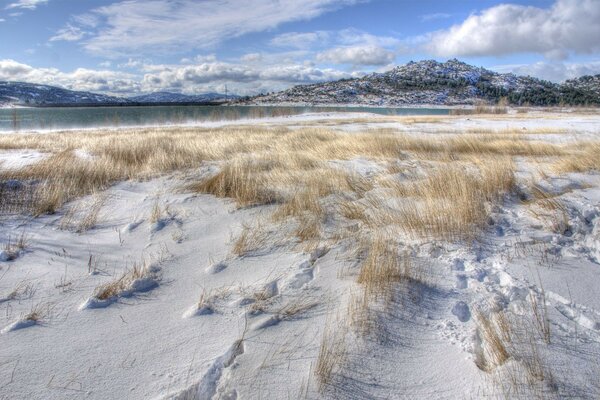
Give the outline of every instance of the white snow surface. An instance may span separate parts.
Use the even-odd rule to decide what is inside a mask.
[[[554,377],[555,397],[599,398],[598,362],[600,352],[600,174],[572,174],[542,182],[567,204],[569,231],[560,235],[543,226],[519,201],[508,199],[493,211],[490,226],[480,244],[472,245],[438,242],[416,243],[410,248],[417,263],[429,271],[432,286],[400,287],[392,309],[381,313],[381,337],[363,341],[350,338],[346,345],[350,350],[344,368],[327,390],[318,393],[313,371],[325,327],[346,311],[344,306],[354,287],[356,265],[343,244],[306,253],[283,246],[240,258],[231,256],[231,237],[272,209],[268,206],[238,209],[232,202],[210,196],[181,193],[182,176],[176,174],[147,181],[119,183],[108,190],[100,224],[85,234],[58,229],[62,213],[33,219],[18,215],[0,219],[0,244],[26,231],[29,245],[16,259],[0,258],[0,399],[277,399],[300,398],[369,399],[430,399],[495,398],[489,374],[476,367],[474,350],[481,345],[475,333],[475,309],[485,307],[505,309],[520,315],[527,311],[532,294],[545,297],[553,338],[542,354],[548,365],[559,366],[562,375]],[[397,129],[428,134],[484,126],[498,129],[548,127],[569,129],[568,133],[539,135],[545,140],[564,141],[579,137],[600,139],[600,116],[561,117],[555,120],[469,120],[465,118],[424,126],[393,124]],[[125,295],[100,301],[91,297],[97,286],[113,280],[142,258],[156,267],[155,279],[136,283]],[[34,151],[0,152],[1,168],[18,168],[45,156]],[[335,164],[369,178],[379,166],[363,158]],[[157,198],[176,215],[173,219],[153,225],[148,219]],[[289,318],[278,312],[289,303],[308,300],[314,304],[300,315]],[[41,303],[47,313],[37,322],[26,320],[24,316]],[[265,311],[251,311],[257,292],[269,305]],[[342,127],[350,132],[364,128],[363,124]],[[12,296],[14,288],[30,288]],[[202,292],[210,299],[199,305]],[[292,123],[311,120],[295,116]],[[522,175],[534,173],[520,166]],[[512,368],[514,359],[500,368]]]
[[[42,153],[36,150],[6,150],[4,151],[0,151],[0,168],[10,170],[18,169],[27,166],[34,164],[48,156],[48,153]]]

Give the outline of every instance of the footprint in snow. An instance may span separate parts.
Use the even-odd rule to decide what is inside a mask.
[[[210,274],[216,274],[224,270],[229,266],[224,261],[220,261],[220,262],[215,263],[206,268],[205,271]]]
[[[470,310],[468,304],[462,301],[460,301],[456,303],[452,309],[452,314],[456,316],[461,322],[466,322],[470,320],[471,316]]]

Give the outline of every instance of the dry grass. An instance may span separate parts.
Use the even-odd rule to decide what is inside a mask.
[[[166,172],[198,168],[203,162],[225,160],[217,174],[190,185],[190,189],[233,199],[243,206],[289,201],[296,190],[309,187],[323,197],[345,187],[359,194],[370,189],[370,182],[340,171],[327,164],[326,160],[347,160],[358,157],[365,157],[383,161],[404,158],[410,152],[422,158],[452,158],[469,155],[512,155],[537,156],[560,155],[564,150],[558,146],[524,139],[519,135],[498,134],[460,135],[441,141],[436,138],[411,136],[390,131],[378,130],[355,134],[340,133],[317,128],[291,131],[283,128],[247,127],[211,130],[196,128],[126,129],[116,132],[69,133],[6,135],[0,138],[0,148],[13,149],[32,148],[52,153],[49,157],[35,164],[16,171],[2,171],[0,181],[14,179],[31,185],[32,194],[22,207],[36,215],[55,212],[66,202],[81,196],[101,191],[120,180],[149,177]],[[90,157],[81,157],[81,151],[86,152]],[[24,202],[26,196],[17,196]]]
[[[393,285],[403,281],[418,280],[409,258],[407,255],[399,250],[399,245],[390,238],[377,233],[374,238],[367,243],[366,257],[361,267],[357,280],[359,284],[363,285],[368,297],[376,297],[385,296]]]
[[[501,200],[504,195],[511,192],[515,186],[514,167],[511,158],[491,158],[486,160],[480,160],[475,164],[466,164],[457,163],[433,170],[424,180],[406,183],[398,182],[393,188],[395,197],[401,199],[393,206],[372,203],[376,211],[372,223],[377,226],[392,224],[399,226],[409,232],[421,237],[431,237],[451,240],[475,238],[486,222],[490,209],[490,205]]]
[[[269,243],[270,235],[267,229],[260,223],[252,226],[250,225],[244,224],[241,231],[235,239],[234,239],[231,251],[235,256],[241,257],[249,255],[267,247]]]
[[[551,341],[551,334],[546,312],[545,305],[540,305],[538,299],[533,295],[528,299],[533,311],[520,316],[504,311],[492,312],[487,315],[478,310],[475,314],[480,342],[480,346],[476,350],[475,362],[479,368],[489,373],[493,381],[493,390],[497,397],[526,399],[533,398],[560,398],[567,397],[565,393],[560,393],[560,389],[555,380],[558,372],[565,380],[565,372],[561,366],[550,363],[545,352]]]
[[[232,198],[241,206],[268,204],[275,202],[277,198],[275,194],[268,186],[265,181],[260,175],[253,173],[253,169],[260,169],[268,166],[257,165],[252,159],[238,159],[224,165],[220,171],[215,175],[203,181],[187,186],[192,191],[212,194],[218,197]]]
[[[196,311],[202,314],[207,314],[215,312],[216,308],[217,300],[226,298],[231,292],[230,288],[225,287],[217,289],[208,291],[203,289],[196,304]]]
[[[579,172],[600,171],[600,159],[598,155],[600,151],[600,143],[594,142],[589,143],[581,143],[576,145],[572,154],[560,159],[554,164],[553,169],[556,173]]]
[[[489,372],[502,365],[510,358],[507,342],[510,342],[511,335],[510,326],[506,321],[504,314],[500,313],[494,313],[487,315],[477,309],[475,316],[477,323],[477,334],[480,341],[480,346],[476,353],[476,357],[475,362],[481,370]]]
[[[19,257],[20,254],[27,248],[29,244],[28,237],[24,231],[23,231],[17,239],[13,241],[10,235],[7,241],[3,246],[5,261],[10,261],[14,260]]]
[[[49,317],[51,312],[51,305],[48,303],[38,303],[33,305],[29,312],[23,316],[22,320],[28,321],[32,321],[36,323],[40,323],[43,320]]]
[[[343,325],[328,323],[324,331],[319,348],[319,352],[314,369],[314,374],[317,379],[318,391],[322,393],[326,388],[331,383],[335,373],[341,369],[347,358],[346,331]]]
[[[100,213],[107,200],[107,196],[101,193],[99,193],[91,196],[89,200],[82,203],[74,203],[70,205],[61,219],[60,224],[60,229],[71,230],[80,233],[82,233],[94,228],[100,219]]]
[[[564,193],[550,193],[542,187],[536,184],[532,184],[530,189],[532,198],[530,202],[530,206],[529,211],[551,231],[558,234],[564,234],[571,229],[567,206],[558,197]]]
[[[99,300],[106,300],[121,296],[126,293],[127,293],[133,289],[132,285],[138,280],[149,279],[156,279],[156,270],[147,264],[145,260],[138,263],[134,263],[131,269],[129,269],[116,280],[103,284],[96,288],[93,294],[93,297]]]
[[[286,321],[291,320],[297,318],[302,314],[318,306],[320,302],[310,298],[303,296],[299,298],[290,301],[281,307],[276,313],[278,319],[282,321]]]
[[[20,281],[6,296],[0,297],[0,304],[9,301],[13,300],[17,300],[22,301],[31,298],[35,293],[35,288],[32,283],[28,283],[24,281]]]
[[[486,114],[508,114],[508,100],[505,98],[501,98],[496,105],[490,105],[486,102],[480,101],[475,104],[473,108],[465,109],[450,109],[450,115],[463,115]]]

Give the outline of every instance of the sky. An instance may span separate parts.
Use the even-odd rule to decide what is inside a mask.
[[[452,58],[497,71],[529,75],[557,82],[583,75],[600,74],[600,0],[339,0],[0,0],[0,80],[32,82],[122,96],[162,91],[192,94],[229,91],[243,96],[280,90],[296,85],[362,76],[368,73],[385,71],[412,60],[434,59],[440,61]]]

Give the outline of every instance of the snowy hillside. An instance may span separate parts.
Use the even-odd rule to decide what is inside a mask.
[[[340,81],[298,86],[278,93],[256,96],[245,101],[251,104],[287,103],[334,104],[354,104],[384,106],[427,104],[445,105],[471,104],[482,100],[494,102],[505,96],[512,104],[554,105],[563,102],[571,104],[600,104],[600,96],[597,89],[594,95],[590,95],[589,85],[594,82],[598,88],[598,77],[587,80],[581,78],[574,83],[556,84],[530,77],[502,74],[470,65],[454,59],[443,63],[431,60],[412,62],[383,73],[374,73],[361,78],[338,80]]]
[[[68,104],[92,104],[115,103],[125,103],[129,100],[122,98],[87,92],[72,91],[52,86],[18,82],[12,82],[0,81],[0,105],[6,104],[37,105]]]
[[[223,101],[229,99],[236,98],[239,96],[231,95],[226,95],[218,93],[207,93],[195,95],[187,95],[178,93],[166,92],[156,92],[132,97],[128,99],[135,102],[145,102],[168,103],[180,103],[187,102],[192,103],[197,102],[199,103],[204,102]]]

